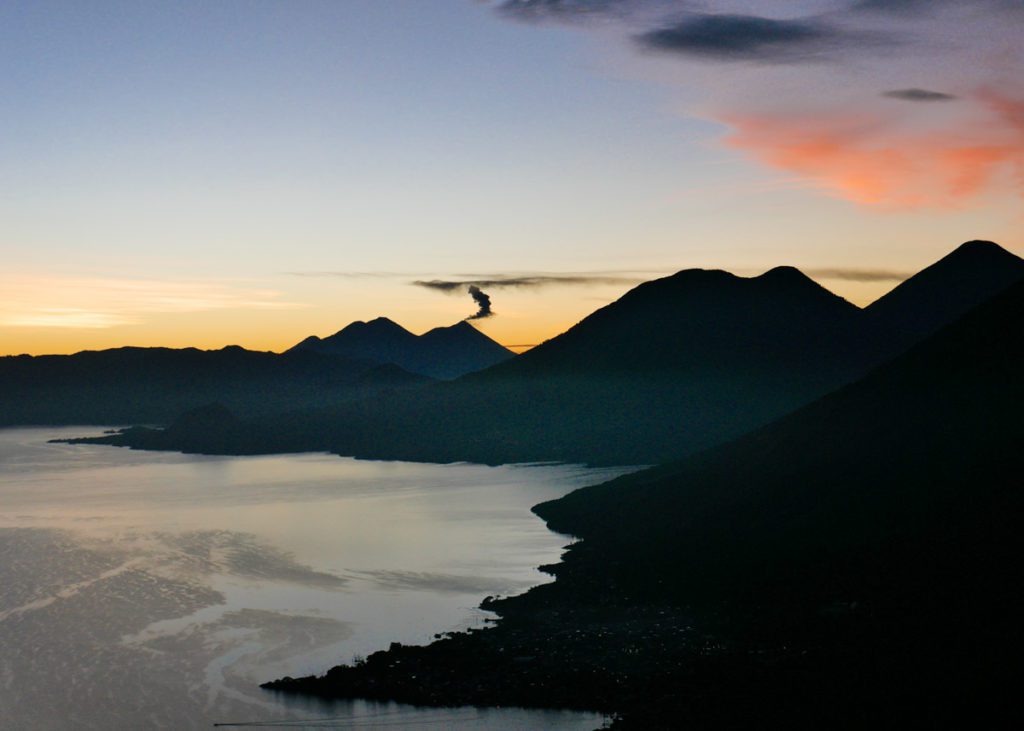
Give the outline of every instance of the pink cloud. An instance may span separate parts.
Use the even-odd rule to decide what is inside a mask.
[[[768,165],[803,178],[834,195],[855,203],[889,209],[962,208],[970,205],[1002,181],[1006,173],[1012,174],[1018,192],[1024,193],[1024,100],[982,89],[971,100],[982,114],[956,120],[943,130],[916,134],[880,113],[862,112],[857,116],[804,114],[800,116],[735,113],[718,117],[732,129],[724,143]]]

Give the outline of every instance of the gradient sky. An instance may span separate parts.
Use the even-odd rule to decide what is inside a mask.
[[[530,344],[553,336],[643,279],[698,265],[752,275],[778,264],[794,264],[851,301],[864,304],[969,238],[988,238],[1024,254],[1024,69],[1023,0],[811,0],[791,2],[628,0],[413,0],[97,2],[7,2],[0,7],[0,353],[57,353],[123,345],[284,348],[311,334],[328,335],[353,320],[386,315],[416,332],[452,323],[475,311],[468,294],[415,285],[414,281],[517,280],[520,286],[487,286],[497,315],[474,324],[504,344]]]

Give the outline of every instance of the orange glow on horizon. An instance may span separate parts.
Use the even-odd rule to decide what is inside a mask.
[[[178,312],[112,312],[110,326],[67,326],[76,324],[72,318],[61,327],[20,327],[0,326],[0,355],[69,354],[85,350],[98,350],[128,346],[215,349],[236,345],[255,350],[282,352],[310,335],[328,336],[352,322],[384,315],[415,334],[457,322],[467,309],[463,300],[429,296],[415,298],[416,308],[400,302],[393,311],[372,312],[335,301],[310,303],[303,306],[266,307],[261,301],[256,307],[226,306],[221,308],[178,305]],[[602,296],[579,296],[578,290],[548,291],[542,296],[529,293],[502,293],[495,317],[473,322],[475,327],[519,354],[564,332],[602,306],[618,298],[630,287],[608,288]],[[895,281],[863,282],[822,279],[823,285],[859,305],[867,304],[895,285]],[[759,274],[761,270],[745,272],[744,277]],[[397,292],[410,291],[399,284]],[[284,304],[275,297],[268,302]]]
[[[305,326],[300,322],[278,323],[270,330],[264,318],[253,318],[251,313],[241,316],[235,312],[234,323],[229,323],[220,318],[200,317],[133,327],[91,328],[28,328],[16,333],[11,329],[4,332],[0,355],[67,355],[83,351],[127,347],[197,348],[203,350],[216,350],[231,345],[237,345],[251,350],[283,352],[311,334],[326,336],[350,323],[331,324],[327,329]],[[577,320],[537,323],[533,336],[527,340],[518,329],[506,333],[506,328],[490,327],[486,334],[516,353],[521,353],[557,335],[576,324]],[[413,328],[399,318],[391,318],[414,333],[421,334],[430,328]]]

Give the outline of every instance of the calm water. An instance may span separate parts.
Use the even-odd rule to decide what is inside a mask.
[[[486,614],[475,607],[485,595],[515,593],[546,579],[534,567],[556,560],[567,539],[548,532],[528,507],[621,472],[564,466],[447,466],[358,461],[323,455],[222,458],[49,444],[48,439],[96,433],[94,428],[0,430],[0,725],[6,729],[70,729],[209,728],[214,722],[284,722],[288,727],[384,729],[591,729],[602,724],[598,715],[475,709],[420,710],[394,704],[340,703],[327,705],[287,699],[260,690],[257,683],[280,676],[319,673],[336,663],[386,647],[389,642],[424,643],[435,633],[482,624]]]

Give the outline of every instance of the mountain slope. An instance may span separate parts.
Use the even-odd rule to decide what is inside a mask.
[[[387,318],[382,317],[366,322],[354,322],[333,335],[322,339],[312,335],[292,348],[289,352],[308,351],[368,360],[383,364],[394,364],[410,372],[436,378],[449,379],[491,366],[513,357],[513,353],[488,337],[466,322],[460,322],[452,326],[436,328],[420,336],[415,335]]]
[[[217,351],[158,348],[122,348],[99,351],[86,351],[68,356],[12,356],[0,358],[0,425],[31,424],[82,424],[167,423],[184,412],[217,401],[244,417],[251,418],[297,408],[308,408],[379,392],[385,386],[374,383],[375,363],[308,352],[279,355],[231,346]],[[391,374],[387,386],[427,380],[407,373],[401,378]]]
[[[896,354],[1020,280],[1024,278],[1024,260],[992,242],[975,240],[963,244],[949,254],[902,283],[866,308],[865,313],[872,325],[880,331],[887,355]]]
[[[523,354],[515,361],[490,371],[488,375],[500,375],[562,372],[701,371],[734,366],[748,356],[779,362],[794,362],[802,358],[833,358],[844,333],[857,324],[858,308],[828,291],[792,267],[778,267],[758,277],[744,278],[722,271],[693,269],[641,284],[610,305],[600,309],[563,334]]]
[[[447,637],[424,647],[394,645],[356,665],[334,667],[321,677],[285,678],[266,685],[280,691],[436,705],[529,705],[599,709],[617,716],[613,729],[830,728],[1020,728],[1019,679],[1024,668],[1021,628],[1024,534],[1024,283],[1018,284],[870,375],[744,438],[672,464],[629,475],[535,507],[553,528],[582,536],[550,571],[557,579],[519,596],[483,604],[502,615],[497,628]]]
[[[676,542],[687,545],[672,558],[681,591],[694,592],[692,582],[785,582],[803,570],[835,569],[830,556],[858,552],[857,562],[868,561],[873,551],[894,550],[893,537],[920,539],[941,526],[964,526],[976,520],[1002,520],[992,507],[1019,504],[1024,496],[1018,477],[1024,460],[1018,447],[1024,440],[1024,284],[1019,284],[860,381],[738,441],[683,461],[582,491],[536,508],[557,529],[588,537],[608,537],[618,544]]]
[[[419,337],[420,348],[417,372],[432,374],[437,378],[449,379],[481,370],[500,363],[513,360],[513,353],[484,334],[467,322],[463,321],[451,326],[434,328]]]
[[[641,285],[559,336],[510,361],[418,395],[417,404],[374,404],[387,423],[350,435],[338,434],[334,449],[342,453],[417,459],[503,461],[561,460],[612,463],[658,462],[732,437],[780,415],[859,374],[861,368],[847,344],[858,327],[858,308],[824,290],[795,270],[782,267],[759,277],[743,278],[719,271],[691,270]],[[350,423],[367,425],[375,417],[366,412]],[[415,425],[433,423],[427,432]]]
[[[408,359],[415,348],[417,336],[384,316],[367,322],[355,321],[333,335],[322,339],[316,336],[310,336],[295,346],[290,351],[309,350],[348,357],[359,358],[380,363],[395,363]]]
[[[767,652],[772,661],[750,666],[734,658],[713,700],[693,696],[686,673],[670,669],[644,687],[660,686],[664,695],[634,706],[628,728],[672,728],[665,720],[697,709],[712,716],[711,729],[728,725],[722,718],[741,712],[747,724],[776,717],[791,726],[838,727],[985,725],[1011,727],[1021,721],[1012,678],[1020,676],[1024,643],[1019,626],[1024,538],[1024,453],[1024,283],[1018,284],[862,380],[740,440],[683,461],[582,490],[534,508],[553,528],[583,537],[554,570],[558,581],[520,600],[527,612],[537,606],[624,602],[629,606],[694,605],[719,642],[734,645],[738,656]]]

